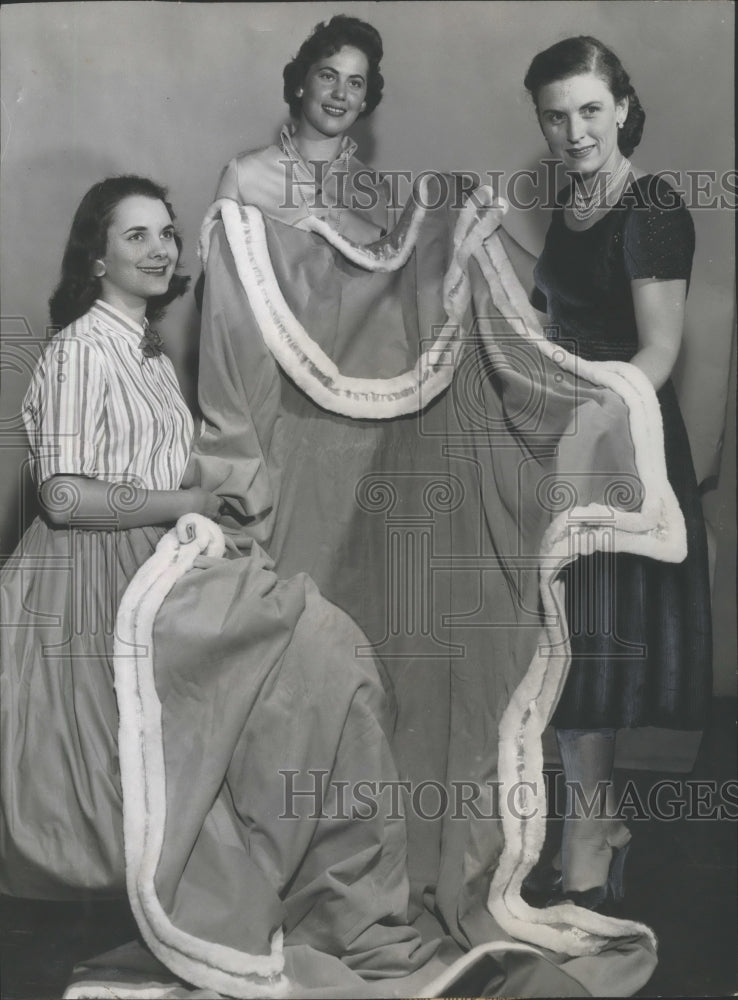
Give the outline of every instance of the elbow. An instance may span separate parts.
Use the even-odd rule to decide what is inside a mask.
[[[662,351],[659,356],[657,365],[658,369],[657,377],[658,381],[657,389],[660,389],[671,377],[679,356],[679,347],[678,343],[675,347],[671,347]]]
[[[78,507],[80,498],[79,489],[72,479],[60,476],[55,476],[41,484],[39,491],[39,498],[42,509],[49,523],[56,527],[62,527],[69,524],[75,511]]]

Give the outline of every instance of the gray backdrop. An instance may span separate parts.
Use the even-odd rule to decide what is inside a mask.
[[[2,8],[2,173],[0,178],[3,356],[0,426],[0,508],[4,513],[0,554],[11,552],[27,515],[24,436],[18,421],[19,406],[48,320],[46,304],[55,283],[73,211],[87,187],[109,173],[142,172],[169,186],[185,239],[185,264],[197,275],[196,243],[199,223],[211,199],[221,167],[236,152],[271,142],[287,112],[282,97],[282,68],[315,23],[341,11],[368,19],[384,37],[385,98],[373,116],[355,130],[360,158],[384,170],[504,171],[536,166],[546,150],[521,80],[534,53],[569,34],[593,34],[614,48],[628,69],[648,116],[643,142],[633,158],[646,170],[728,171],[733,165],[733,4],[720,1],[655,3],[645,0],[547,2],[505,1],[485,3],[93,3],[30,3]],[[734,322],[733,213],[717,207],[694,210],[698,244],[685,341],[677,377],[716,554],[716,691],[728,694],[734,687],[734,445],[728,440],[720,458],[727,406],[734,406],[735,388],[729,386]],[[198,324],[190,296],[172,306],[161,328],[189,399],[194,399],[194,354]],[[543,211],[511,211],[505,226],[533,255],[539,252],[548,219]]]

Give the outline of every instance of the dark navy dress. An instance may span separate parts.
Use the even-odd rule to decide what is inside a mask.
[[[579,558],[566,571],[566,604],[571,633],[572,666],[552,722],[559,728],[609,728],[655,726],[677,729],[700,729],[705,722],[711,691],[711,621],[706,539],[699,494],[686,431],[672,384],[668,381],[658,393],[664,426],[667,473],[686,520],[688,555],[682,564],[670,564],[627,554],[601,554]],[[639,345],[630,283],[634,278],[690,279],[695,240],[692,220],[680,197],[667,182],[655,175],[647,175],[628,185],[618,204],[585,232],[566,229],[562,207],[556,208],[536,270],[532,305],[548,314],[551,338],[558,338],[567,350],[590,361],[631,360]]]

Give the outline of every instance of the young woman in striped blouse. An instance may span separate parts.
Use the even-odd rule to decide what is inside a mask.
[[[218,520],[220,498],[199,487],[183,487],[194,427],[171,364],[148,322],[186,288],[188,279],[175,273],[181,245],[165,190],[147,179],[129,176],[105,179],[86,194],[77,210],[63,259],[61,281],[50,301],[51,320],[64,328],[50,341],[36,366],[22,409],[30,444],[30,461],[42,508],[0,576],[2,717],[0,853],[4,860],[0,891],[61,898],[81,887],[110,889],[110,870],[123,870],[109,855],[120,838],[101,836],[121,811],[116,744],[118,718],[113,687],[111,658],[116,608],[129,580],[153,551],[165,528],[190,511]]]

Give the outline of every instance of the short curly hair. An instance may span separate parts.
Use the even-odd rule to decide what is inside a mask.
[[[173,223],[175,216],[165,188],[150,179],[134,175],[125,175],[108,178],[94,185],[84,196],[75,214],[62,261],[60,281],[49,302],[51,320],[54,325],[65,327],[86,313],[101,293],[101,278],[93,276],[93,262],[106,253],[108,231],[116,206],[126,198],[138,195],[163,202]],[[176,273],[172,276],[167,293],[148,299],[146,313],[148,319],[157,319],[170,302],[184,293],[189,283],[189,277]],[[181,255],[182,237],[175,231],[174,240]]]
[[[296,92],[303,85],[310,67],[318,61],[337,52],[344,46],[356,47],[366,55],[369,66],[365,107],[358,117],[367,117],[381,101],[384,80],[379,68],[383,53],[382,37],[375,28],[366,22],[348,15],[336,15],[327,23],[319,23],[308,38],[303,42],[296,56],[283,69],[284,98],[289,107],[291,116],[295,119],[300,117],[301,101]]]
[[[646,116],[628,74],[617,56],[599,40],[590,36],[575,36],[563,40],[536,55],[532,61],[523,82],[537,109],[539,91],[548,84],[580,74],[593,73],[606,83],[616,102],[628,98],[628,113],[622,129],[618,131],[618,147],[625,156],[630,156],[641,140]]]

